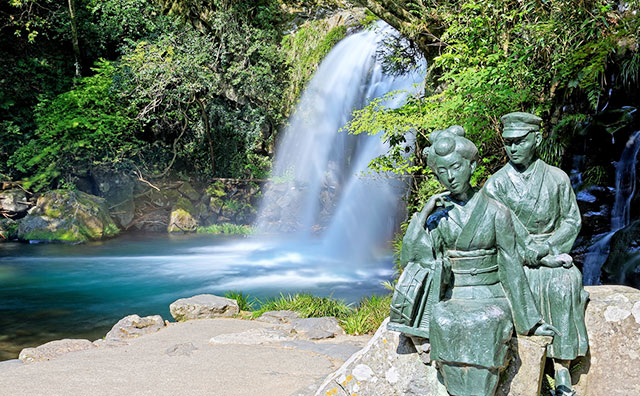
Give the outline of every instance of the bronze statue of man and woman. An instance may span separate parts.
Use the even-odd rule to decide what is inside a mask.
[[[508,362],[508,347],[514,328],[519,335],[553,335],[553,342],[547,347],[547,356],[554,360],[556,396],[573,395],[569,370],[570,361],[587,353],[588,344],[584,315],[588,294],[583,290],[581,274],[568,254],[578,234],[581,222],[575,196],[566,173],[538,159],[537,148],[541,141],[540,118],[532,114],[517,112],[503,116],[503,139],[510,162],[488,179],[481,189],[471,186],[470,180],[478,162],[478,150],[459,125],[433,132],[429,138],[431,145],[425,151],[427,163],[447,192],[432,196],[420,212],[413,216],[405,234],[400,259],[405,268],[395,288],[392,301],[389,328],[413,336],[428,338],[431,345],[431,360],[436,361],[447,392],[455,396],[491,396],[495,394],[500,376]]]

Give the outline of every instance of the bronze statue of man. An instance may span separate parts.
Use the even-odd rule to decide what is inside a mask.
[[[427,162],[441,183],[449,190],[449,194],[432,198],[421,212],[413,218],[404,240],[402,258],[409,263],[397,285],[392,302],[392,313],[389,328],[411,335],[419,335],[426,330],[431,344],[431,359],[436,361],[448,392],[457,396],[491,396],[495,394],[500,372],[506,367],[508,344],[514,329],[521,334],[555,335],[558,331],[543,321],[528,285],[517,251],[517,244],[510,211],[484,192],[471,186],[470,179],[478,161],[478,151],[474,144],[464,137],[464,129],[458,125],[445,130],[433,132],[430,137],[432,144],[427,151]]]
[[[509,162],[489,179],[483,187],[487,194],[511,209],[514,219],[514,228],[518,236],[518,250],[524,262],[524,269],[531,291],[535,297],[537,306],[545,322],[552,324],[560,331],[548,348],[548,356],[554,359],[556,395],[573,395],[569,370],[569,363],[579,356],[584,356],[588,348],[588,339],[584,319],[584,315],[588,294],[583,288],[581,272],[574,266],[569,253],[580,229],[581,220],[575,196],[568,177],[565,172],[542,161],[538,156],[537,149],[542,139],[540,131],[541,119],[532,114],[515,111],[502,117],[503,129],[502,135]]]

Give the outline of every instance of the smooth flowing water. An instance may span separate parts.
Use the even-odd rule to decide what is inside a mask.
[[[146,315],[159,314],[170,320],[169,304],[177,299],[203,293],[221,294],[230,290],[238,290],[260,299],[277,296],[281,293],[309,292],[315,295],[340,298],[356,303],[362,296],[385,293],[381,283],[392,276],[392,258],[384,251],[375,259],[364,265],[352,266],[325,256],[322,245],[307,241],[265,239],[260,237],[226,238],[207,235],[178,236],[160,235],[128,235],[112,240],[81,245],[0,243],[0,360],[16,357],[21,348],[38,345],[51,340],[67,337],[97,339],[103,336],[118,319],[130,314]]]
[[[397,33],[386,24],[379,23],[376,29],[362,31],[344,39],[329,53],[308,85],[276,151],[273,175],[287,183],[290,187],[265,196],[258,224],[261,230],[271,231],[284,224],[296,232],[309,235],[314,228],[320,234],[328,254],[366,260],[373,246],[380,246],[391,239],[407,186],[393,178],[365,175],[371,160],[387,151],[388,147],[378,136],[359,135],[355,136],[339,131],[351,119],[353,110],[361,108],[375,98],[384,98],[382,104],[390,108],[398,107],[409,95],[421,92],[425,66],[421,64],[411,72],[398,76],[385,75],[379,54],[381,43],[387,36]],[[392,97],[384,97],[391,92],[398,92]]]
[[[615,199],[611,214],[611,231],[602,235],[589,249],[585,256],[583,271],[583,283],[586,285],[595,285],[600,284],[601,269],[609,254],[610,250],[610,241],[614,234],[619,230],[629,225],[630,219],[630,205],[636,190],[636,164],[640,147],[640,131],[636,131],[631,136],[627,142],[620,159],[616,164],[616,174]]]

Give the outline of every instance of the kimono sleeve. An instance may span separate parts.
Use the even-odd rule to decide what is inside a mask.
[[[523,269],[522,260],[518,254],[516,236],[509,209],[501,205],[496,212],[495,220],[496,243],[498,258],[499,276],[506,296],[511,306],[513,318],[516,330],[519,334],[526,334],[543,319],[537,308]]]

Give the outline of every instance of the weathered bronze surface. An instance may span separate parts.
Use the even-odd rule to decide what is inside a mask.
[[[588,294],[582,287],[582,276],[568,254],[580,230],[581,220],[575,196],[568,177],[565,172],[540,160],[536,150],[542,139],[540,131],[541,119],[532,114],[517,112],[502,116],[505,149],[510,159],[509,163],[489,178],[484,187],[486,193],[512,210],[514,227],[518,237],[518,252],[523,259],[525,273],[531,290],[536,297],[536,304],[545,322],[552,324],[559,330],[548,350],[548,356],[554,358],[556,370],[555,381],[558,395],[572,394],[570,377],[568,368],[570,361],[579,356],[585,356],[588,346],[584,315]]]
[[[555,362],[557,395],[572,395],[568,366],[571,360],[587,354],[588,342],[584,319],[584,310],[588,295],[582,287],[581,275],[568,254],[580,228],[580,218],[575,197],[566,173],[539,160],[536,150],[541,141],[539,117],[519,112],[503,116],[505,147],[511,162],[489,179],[483,190],[476,191],[469,182],[477,161],[477,149],[464,136],[464,130],[458,126],[432,133],[428,157],[429,166],[449,192],[432,197],[420,212],[413,216],[404,238],[401,259],[406,268],[397,285],[392,302],[390,328],[408,334],[429,338],[432,346],[431,358],[439,363],[440,371],[449,392],[454,395],[494,395],[499,372],[506,366],[506,344],[511,337],[513,326],[517,332],[555,335],[547,353]]]
[[[445,385],[451,395],[494,395],[501,370],[507,365],[507,346],[514,329],[521,334],[553,335],[557,331],[543,320],[526,278],[518,250],[520,244],[513,222],[514,218],[509,209],[492,198],[483,190],[477,190],[470,185],[470,179],[475,169],[478,157],[477,148],[465,138],[463,127],[453,126],[446,130],[433,132],[430,137],[432,145],[427,149],[427,161],[439,180],[449,191],[431,198],[420,213],[413,217],[404,239],[401,259],[407,266],[396,287],[393,299],[390,328],[409,334],[429,337],[431,345],[431,359],[437,362]]]

